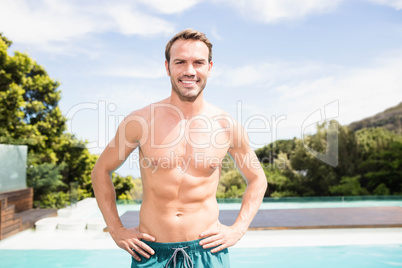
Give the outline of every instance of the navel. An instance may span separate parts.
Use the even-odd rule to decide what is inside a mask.
[[[176,212],[176,217],[180,217],[184,215],[180,212],[178,212],[177,214]]]

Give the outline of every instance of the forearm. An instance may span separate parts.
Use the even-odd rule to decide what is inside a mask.
[[[265,176],[261,176],[260,178],[256,179],[250,181],[247,186],[245,192],[243,196],[241,208],[238,216],[233,226],[237,229],[243,234],[246,232],[254,217],[258,211],[265,194],[267,186],[267,182]]]
[[[114,187],[109,173],[105,171],[99,171],[95,168],[91,176],[94,191],[97,202],[107,226],[110,233],[113,233],[113,231],[123,226],[119,217],[116,204],[116,195]]]

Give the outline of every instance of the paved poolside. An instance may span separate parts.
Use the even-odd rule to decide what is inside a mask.
[[[294,209],[260,209],[251,224],[249,230],[255,230],[295,229],[312,229],[335,228],[369,228],[392,227],[402,227],[402,207],[350,207],[346,208],[316,208]],[[121,217],[124,226],[129,227],[134,227],[139,225],[139,211],[127,211]],[[238,210],[220,210],[219,220],[226,225],[233,225],[238,214]]]
[[[267,209],[259,211],[251,226],[250,231],[234,246],[240,248],[267,247],[329,246],[348,245],[368,245],[393,244],[402,245],[402,207],[364,207],[362,208],[340,208],[300,209]],[[37,231],[30,229],[0,241],[0,249],[16,249],[20,250],[29,249],[118,249],[109,233],[98,230],[68,230],[58,229]],[[233,224],[239,210],[220,210],[220,221],[225,224]],[[128,211],[121,216],[126,227],[137,226],[138,211]]]

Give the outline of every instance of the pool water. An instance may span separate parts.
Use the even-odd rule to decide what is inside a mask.
[[[232,255],[232,267],[257,267],[288,268],[323,268],[380,268],[402,266],[402,245],[382,245],[380,246],[358,246],[314,247],[295,247],[273,248],[259,248],[255,251],[253,248],[241,249],[234,249],[231,251]]]
[[[296,267],[301,268],[336,268],[374,268],[397,267],[402,266],[402,245],[379,245],[369,246],[341,246],[311,247],[289,247],[267,248],[230,248],[231,268],[253,267],[292,268]],[[130,267],[131,259],[125,251],[116,249],[110,250],[0,250],[0,267],[4,268],[27,267],[33,268],[54,267],[67,268],[80,267],[91,268],[114,267]]]

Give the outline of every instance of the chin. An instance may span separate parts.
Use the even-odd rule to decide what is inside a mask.
[[[197,96],[179,96],[180,100],[186,102],[193,102],[198,98],[198,94]]]
[[[173,89],[173,90],[177,95],[181,101],[186,102],[194,102],[199,96],[203,90],[203,88],[197,88],[187,89],[182,87],[178,87],[172,83]]]
[[[196,92],[193,90],[185,90],[178,93],[178,94],[181,100],[182,99],[190,99],[188,100],[194,99],[194,100],[200,95],[201,91],[196,91]]]

